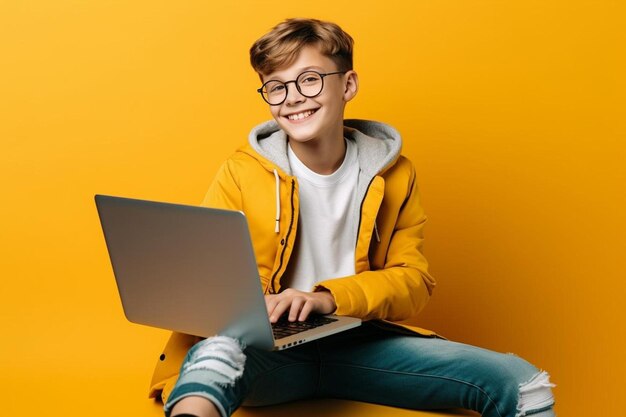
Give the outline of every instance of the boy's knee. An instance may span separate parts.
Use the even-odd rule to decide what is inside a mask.
[[[181,375],[185,375],[197,371],[202,371],[210,373],[214,382],[223,385],[231,385],[243,374],[246,357],[243,352],[243,348],[237,340],[224,336],[216,336],[198,342],[189,352],[186,360],[181,370]]]
[[[547,372],[542,371],[535,374],[530,380],[518,385],[519,393],[516,417],[528,416],[532,415],[546,417],[553,416],[552,408],[554,404],[554,399],[552,389],[555,385],[549,381],[549,376]]]
[[[503,415],[519,417],[529,416],[538,417],[554,417],[553,410],[554,400],[552,389],[555,385],[550,382],[548,373],[540,370],[522,358],[514,354],[499,354],[491,364],[490,371],[493,378],[491,388],[486,391],[494,395],[493,400],[497,403],[496,407],[500,408],[499,415]]]

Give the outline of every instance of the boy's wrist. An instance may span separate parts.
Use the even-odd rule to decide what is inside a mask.
[[[329,314],[333,313],[336,309],[337,308],[335,300],[333,294],[327,288],[318,286],[314,291],[316,293],[323,297],[326,302],[328,303],[330,310],[328,314]]]

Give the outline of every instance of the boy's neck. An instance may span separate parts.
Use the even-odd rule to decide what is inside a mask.
[[[346,147],[345,141],[341,133],[336,137],[329,140],[312,140],[305,142],[289,141],[289,145],[294,153],[305,166],[314,172],[321,175],[329,175],[336,171],[342,164],[345,157]]]

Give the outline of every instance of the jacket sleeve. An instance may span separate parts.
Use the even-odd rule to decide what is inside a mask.
[[[233,173],[232,160],[229,159],[221,165],[217,173],[209,188],[202,204],[203,206],[234,210],[242,210],[242,197],[240,187]]]
[[[436,281],[428,274],[428,264],[422,252],[423,244],[423,230],[426,219],[420,200],[413,166],[411,165],[410,181],[404,192],[405,197],[399,209],[393,227],[387,228],[381,240],[383,243],[388,242],[383,268],[376,270],[367,270],[351,276],[327,280],[320,283],[315,289],[328,289],[333,295],[337,305],[336,314],[358,317],[365,320],[380,319],[395,321],[404,320],[415,316],[424,308],[432,293]],[[389,219],[380,218],[381,225]]]

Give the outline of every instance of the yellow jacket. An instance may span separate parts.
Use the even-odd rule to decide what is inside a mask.
[[[397,331],[418,333],[425,336],[435,336],[431,331],[394,322],[414,317],[426,304],[436,283],[427,271],[428,265],[422,253],[423,227],[426,220],[419,198],[414,167],[408,159],[400,155],[401,141],[399,134],[392,128],[381,123],[357,120],[345,120],[344,136],[357,144],[360,171],[356,196],[361,201],[355,248],[355,275],[322,281],[317,285],[331,291],[337,306],[335,314],[358,317]],[[208,191],[202,205],[243,211],[247,218],[261,281],[266,293],[281,292],[281,280],[287,267],[295,242],[299,215],[298,182],[291,172],[287,158],[285,133],[271,120],[256,127],[250,134],[249,143],[240,149],[222,165]],[[165,403],[177,379],[179,370],[186,353],[200,338],[173,332],[158,362],[151,383],[150,396],[155,397],[160,392]]]

